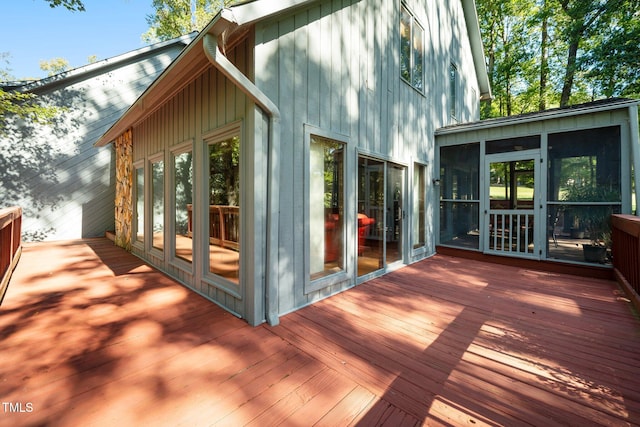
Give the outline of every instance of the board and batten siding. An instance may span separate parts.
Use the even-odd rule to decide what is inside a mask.
[[[264,210],[266,187],[266,145],[267,126],[262,123],[263,118],[246,96],[215,68],[209,66],[145,119],[133,127],[133,162],[145,164],[145,198],[149,201],[151,177],[149,159],[164,158],[165,170],[165,251],[161,252],[151,249],[148,237],[144,247],[134,245],[133,251],[137,254],[195,291],[221,305],[236,315],[246,318],[250,324],[261,323],[264,315],[263,307],[265,224],[260,215]],[[208,234],[196,232],[203,229],[206,219],[200,206],[208,206],[207,169],[207,140],[230,128],[238,128],[241,140],[241,209],[243,213],[240,226],[242,255],[241,274],[242,285],[237,292],[231,292],[205,277],[203,260],[201,254],[208,253]],[[172,148],[191,143],[193,152],[194,208],[194,263],[189,266],[171,259],[172,248],[169,236],[172,231],[171,205],[173,186],[171,169],[171,156]],[[252,36],[227,53],[228,58],[245,74],[252,75]],[[149,235],[150,214],[145,212],[146,237]],[[254,116],[258,117],[258,125],[254,126]]]
[[[305,293],[304,258],[308,249],[305,242],[305,187],[304,164],[305,124],[347,139],[347,194],[355,199],[358,154],[370,155],[407,166],[407,176],[411,177],[415,160],[428,165],[428,176],[433,176],[435,130],[450,123],[448,99],[449,65],[454,63],[458,69],[459,121],[467,121],[479,119],[479,92],[461,2],[409,0],[405,3],[425,31],[425,89],[422,93],[400,79],[399,48],[400,0],[334,0],[313,3],[311,7],[256,24],[256,44],[255,53],[256,85],[279,106],[281,114],[280,191],[280,231],[279,290],[280,313],[285,313],[353,285],[353,281],[335,284],[321,290]],[[435,250],[435,230],[428,224],[430,232],[427,256]],[[427,210],[435,213],[433,188],[429,185],[427,198],[431,204]],[[346,265],[355,266],[354,254]]]
[[[25,190],[18,194],[4,194],[2,202],[22,206],[24,210],[23,240],[62,240],[102,236],[114,227],[115,163],[112,146],[96,148],[92,145],[125,111],[182,50],[184,43],[174,43],[155,49],[101,66],[95,64],[70,72],[67,78],[64,74],[33,83],[30,91],[38,95],[44,104],[65,109],[50,126],[30,125],[11,126],[0,142],[0,146],[6,144],[19,152],[36,154],[24,154],[24,158],[33,158],[29,164],[14,163]]]

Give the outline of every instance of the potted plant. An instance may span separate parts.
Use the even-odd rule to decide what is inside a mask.
[[[589,204],[589,203],[608,202],[619,202],[619,192],[601,187],[574,185],[567,188],[563,200],[569,202],[579,202],[582,204],[574,204],[570,205],[570,209],[573,215],[574,226],[584,231],[590,242],[583,245],[584,260],[588,262],[604,262],[606,258],[607,249],[611,247],[610,237],[611,233],[610,218],[613,212],[612,205]]]

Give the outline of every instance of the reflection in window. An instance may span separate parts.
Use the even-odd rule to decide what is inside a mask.
[[[440,243],[448,245],[479,249],[479,174],[480,154],[479,143],[445,147],[440,148],[440,197],[441,201],[440,208]]]
[[[239,283],[240,254],[240,136],[234,136],[227,139],[210,143],[208,147],[209,163],[209,211],[208,218],[209,240],[209,271],[233,282]]]
[[[135,183],[135,213],[134,211],[135,218],[134,222],[135,226],[134,235],[134,241],[144,243],[144,168],[140,167],[135,169],[134,175]]]
[[[458,110],[457,103],[458,105],[457,97],[458,73],[457,68],[452,62],[449,67],[449,110],[451,118],[458,119]]]
[[[310,253],[310,275],[312,280],[344,269],[344,234],[343,230],[344,222],[344,151],[342,143],[311,135],[309,170],[309,231]]]
[[[192,152],[185,152],[174,156],[174,164],[175,200],[175,256],[191,263],[193,256],[192,231],[192,216],[193,212],[192,207],[193,182],[192,178],[193,174]]]
[[[414,237],[414,249],[425,245],[426,203],[426,185],[425,181],[426,177],[426,166],[419,164],[414,164],[414,181],[413,179],[414,191],[413,220],[412,233]]]
[[[153,247],[160,250],[163,250],[164,244],[164,162],[161,160],[153,162],[151,170],[152,174],[152,203],[151,216],[153,241],[152,242]]]
[[[422,28],[408,10],[402,5],[400,20],[400,73],[402,78],[421,92],[424,88],[424,45],[423,47],[424,32]]]

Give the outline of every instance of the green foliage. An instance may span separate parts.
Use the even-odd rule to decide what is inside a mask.
[[[640,93],[640,67],[636,64],[640,53],[640,0],[478,0],[477,5],[491,85],[495,99],[483,105],[482,118],[505,116],[524,113],[611,97],[637,97]]]
[[[142,39],[148,43],[168,40],[195,31],[201,31],[221,8],[237,2],[239,0],[153,0],[152,5],[156,13],[147,16],[147,22],[150,26],[149,30],[142,35]]]
[[[576,184],[567,186],[562,200],[569,202],[578,202],[582,204],[569,205],[566,210],[573,218],[574,227],[587,231],[592,245],[605,245],[608,241],[611,233],[610,218],[613,213],[612,205],[592,204],[598,202],[610,202],[619,203],[620,199],[620,193],[606,187],[591,185],[582,185]]]
[[[66,59],[62,58],[54,58],[47,61],[46,60],[40,61],[39,65],[41,70],[48,72],[48,76],[52,76],[63,72],[70,69],[70,64]]]
[[[0,136],[4,134],[8,120],[12,117],[31,121],[36,123],[45,124],[49,123],[59,112],[58,108],[44,106],[37,103],[35,95],[30,93],[23,93],[16,91],[5,91],[0,88]]]
[[[81,0],[44,0],[49,3],[50,7],[53,8],[62,6],[71,11],[85,11],[85,6]]]

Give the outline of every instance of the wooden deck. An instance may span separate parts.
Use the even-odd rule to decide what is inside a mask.
[[[106,239],[26,245],[0,310],[0,426],[112,426],[289,425],[294,426],[397,425],[640,425],[640,322],[614,282],[534,271],[439,255],[369,282],[281,318],[281,326],[253,328],[116,247]]]

